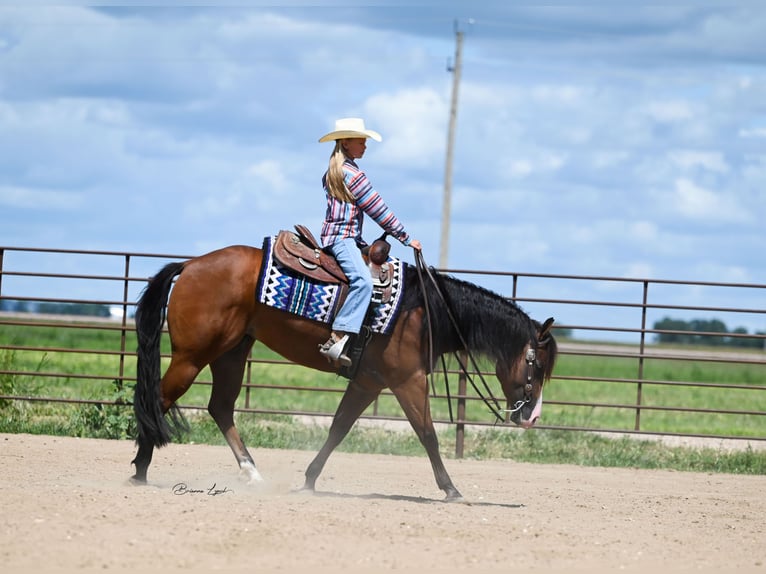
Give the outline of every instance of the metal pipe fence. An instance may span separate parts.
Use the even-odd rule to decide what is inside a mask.
[[[766,285],[544,274],[457,269],[446,272],[492,289],[516,301],[535,318],[557,317],[560,359],[546,393],[542,428],[569,430],[766,440]],[[189,258],[181,255],[0,247],[0,332],[0,413],[8,403],[128,406],[113,399],[113,384],[128,385],[135,381],[133,315],[135,303],[147,280],[165,263]],[[243,390],[237,404],[238,413],[331,418],[346,382],[326,373],[310,373],[256,345],[246,367]],[[455,368],[448,365],[446,380],[432,390],[431,402],[435,422],[455,430],[456,456],[463,456],[466,428],[485,429],[495,426],[482,400]],[[690,331],[653,327],[667,313],[721,317],[757,326],[733,331],[694,331],[694,336],[711,343],[694,346],[658,344],[650,338],[690,335]],[[383,393],[361,418],[406,422],[390,393]],[[205,390],[185,394],[181,407],[204,411],[211,382],[209,372],[204,370],[193,387]],[[77,310],[108,309],[108,316],[60,314],[62,310]],[[170,356],[166,340],[163,344],[163,365]],[[584,297],[580,294],[608,293],[610,297]]]

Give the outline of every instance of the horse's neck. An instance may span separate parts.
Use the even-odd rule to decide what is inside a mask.
[[[445,286],[450,292],[450,300],[457,301],[462,297],[466,297],[465,289],[477,288],[470,296],[477,298],[471,305],[453,304],[450,310],[450,321],[449,328],[454,335],[440,338],[446,353],[465,351],[494,358],[499,358],[507,354],[508,347],[523,347],[523,342],[529,338],[528,328],[531,324],[529,317],[516,305],[498,295],[471,284],[453,283],[448,280]]]

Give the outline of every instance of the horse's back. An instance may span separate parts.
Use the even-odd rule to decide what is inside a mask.
[[[183,275],[209,278],[216,281],[229,281],[239,283],[256,283],[262,260],[262,250],[254,247],[243,245],[231,245],[188,260],[184,268]]]
[[[218,323],[222,320],[233,319],[242,325],[247,323],[246,316],[253,312],[255,304],[255,292],[258,281],[262,259],[262,249],[241,245],[233,245],[194,258],[187,261],[173,288],[168,306],[168,322],[170,328],[178,333],[180,325],[186,331],[195,326]]]

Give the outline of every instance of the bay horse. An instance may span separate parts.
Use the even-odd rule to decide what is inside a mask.
[[[138,345],[134,407],[137,429],[134,483],[145,483],[154,448],[166,445],[186,424],[176,404],[205,366],[209,365],[213,381],[208,410],[229,445],[245,478],[253,482],[263,480],[235,425],[233,411],[241,389],[247,357],[256,339],[291,362],[321,371],[337,372],[337,368],[318,353],[318,345],[328,339],[330,326],[258,303],[255,295],[265,251],[255,247],[235,245],[181,262],[169,263],[150,279],[139,299],[135,316]],[[362,356],[355,376],[349,381],[333,419],[326,441],[306,470],[303,489],[311,492],[329,456],[345,437],[357,419],[386,387],[393,393],[427,453],[438,487],[445,492],[448,502],[462,498],[443,465],[429,406],[428,377],[436,357],[463,349],[491,359],[515,424],[530,428],[541,414],[543,384],[551,377],[557,353],[556,341],[550,333],[553,318],[541,325],[526,314],[515,303],[482,287],[433,271],[441,298],[435,296],[436,286],[419,286],[417,268],[406,264],[405,286],[400,312],[389,335],[373,334]],[[173,353],[167,371],[161,375],[160,342],[166,318]]]

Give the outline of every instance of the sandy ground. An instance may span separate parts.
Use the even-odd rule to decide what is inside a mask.
[[[306,571],[439,570],[590,571],[705,570],[766,572],[766,477],[524,464],[507,461],[446,460],[447,467],[467,503],[443,503],[426,458],[334,453],[319,480],[315,496],[296,492],[314,452],[256,449],[252,451],[266,484],[253,488],[240,482],[233,456],[226,446],[172,445],[155,453],[148,486],[134,487],[127,480],[135,451],[132,442],[0,434],[0,568],[3,572],[84,569],[150,571],[171,570]]]

